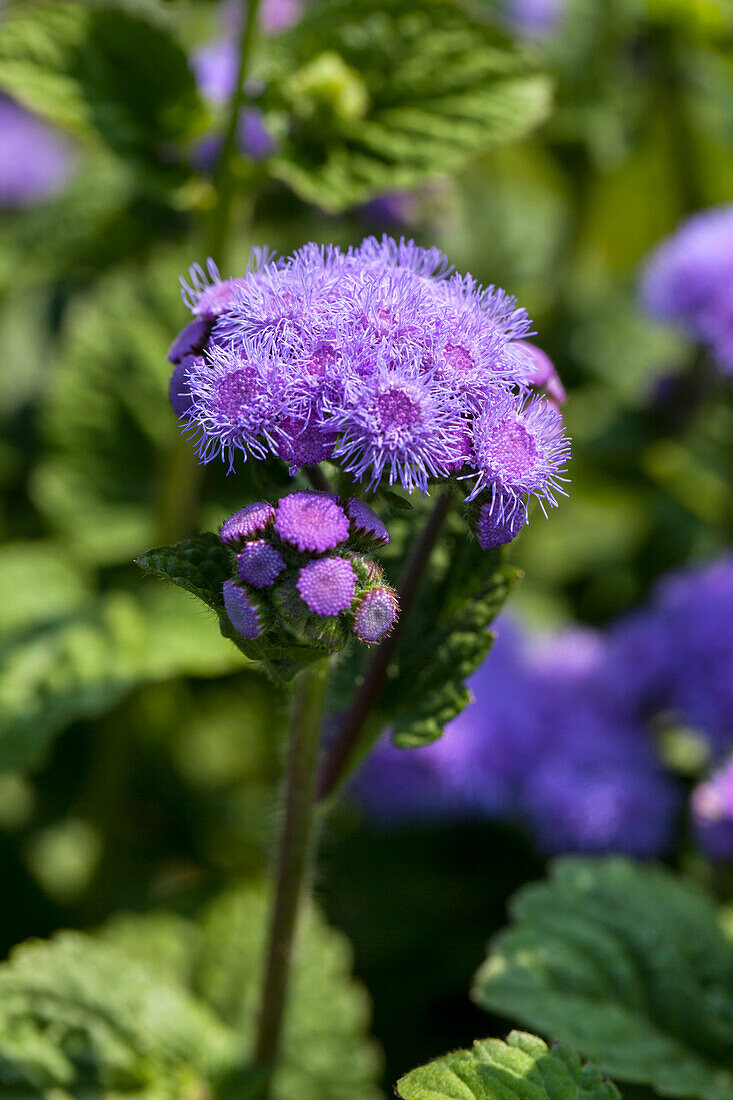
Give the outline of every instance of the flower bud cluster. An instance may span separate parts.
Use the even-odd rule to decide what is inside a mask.
[[[235,512],[220,528],[220,538],[233,552],[232,578],[223,583],[224,607],[234,628],[248,640],[266,638],[284,645],[295,642],[337,650],[353,635],[366,644],[378,643],[395,625],[399,607],[395,591],[386,583],[380,567],[367,555],[390,541],[387,529],[370,507],[355,497],[342,502],[335,494],[299,490],[281,498],[275,505],[257,501]]]

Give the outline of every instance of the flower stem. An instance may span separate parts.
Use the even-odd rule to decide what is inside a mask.
[[[449,489],[438,497],[405,565],[399,588],[400,616],[393,633],[379,646],[367,667],[362,681],[330,745],[318,782],[318,796],[321,801],[332,795],[348,774],[360,750],[363,731],[384,684],[389,665],[396,653],[414,604],[416,595],[434,546],[450,507],[451,495]]]
[[[289,751],[283,796],[284,815],[278,849],[274,898],[268,935],[267,950],[253,1057],[254,1068],[260,1072],[261,1088],[257,1100],[269,1100],[282,1030],[293,944],[299,907],[306,883],[308,869],[314,845],[316,806],[315,797],[319,746],[328,670],[328,662],[322,659],[303,670],[298,677],[290,734]]]
[[[260,0],[241,0],[239,57],[236,81],[229,100],[226,126],[222,136],[222,146],[214,179],[216,200],[212,209],[206,239],[206,252],[224,271],[231,234],[230,228],[234,195],[233,162],[236,151],[237,126],[244,95],[244,86],[253,50]],[[179,435],[167,456],[158,508],[158,538],[161,543],[173,542],[189,535],[196,529],[204,471],[196,459],[189,440]]]
[[[233,162],[236,145],[239,116],[244,98],[244,86],[253,51],[260,0],[242,0],[240,20],[239,58],[236,80],[228,105],[226,128],[223,137],[223,143],[214,179],[217,200],[211,214],[208,254],[220,265],[224,265],[226,248],[229,241],[233,194]]]

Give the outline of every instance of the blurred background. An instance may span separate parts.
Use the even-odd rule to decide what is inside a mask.
[[[733,535],[733,376],[711,344],[659,317],[639,292],[654,247],[699,210],[733,201],[733,20],[728,0],[540,0],[474,1],[470,19],[502,30],[553,83],[552,105],[529,135],[468,149],[455,163],[437,153],[418,171],[356,185],[317,173],[293,137],[293,118],[326,129],[361,111],[362,83],[370,80],[326,46],[291,45],[308,0],[263,0],[259,43],[239,128],[227,275],[241,272],[252,244],[287,252],[309,240],[347,245],[383,231],[441,247],[458,269],[509,289],[527,309],[569,395],[565,413],[573,444],[571,495],[547,521],[537,513],[510,552],[525,575],[500,623],[496,658],[556,697],[549,710],[591,754],[610,734],[571,701],[584,692],[630,691],[629,652],[643,663],[664,635],[671,686],[689,661],[717,671],[704,699],[721,690],[717,719],[670,693],[644,709],[614,758],[609,830],[591,830],[601,795],[583,788],[588,769],[542,779],[520,813],[504,791],[483,800],[442,791],[444,813],[426,812],[444,765],[413,763],[391,780],[389,750],[342,800],[325,829],[316,893],[331,923],[346,932],[374,1007],[373,1032],[386,1051],[385,1082],[431,1056],[503,1028],[471,1006],[466,992],[489,935],[504,923],[506,898],[559,850],[620,851],[666,859],[730,897],[729,840],[708,844],[688,805],[692,791],[707,790],[733,745],[733,601],[730,574],[709,586],[689,659],[682,645],[694,614],[657,585],[669,574],[725,562]],[[76,5],[5,4],[0,15],[0,518],[0,873],[9,901],[0,914],[0,949],[63,927],[91,928],[119,911],[169,907],[186,914],[233,879],[257,880],[268,869],[286,704],[218,633],[211,618],[187,596],[143,577],[132,561],[144,548],[171,539],[194,500],[200,529],[214,527],[244,501],[283,489],[285,469],[250,465],[230,478],[214,463],[198,478],[168,403],[168,346],[186,320],[177,277],[207,255],[207,230],[216,196],[212,171],[236,62],[237,4],[166,0],[124,5],[125,25],[64,23]],[[527,718],[513,712],[487,742],[486,785],[524,735]],[[488,671],[475,688],[478,701],[458,722],[480,741],[501,690]],[[653,777],[632,803],[612,801],[637,770]],[[69,75],[80,73],[94,93],[81,113]],[[89,34],[109,69],[83,62]],[[45,35],[70,51],[62,71]],[[582,673],[567,669],[580,637]],[[535,738],[554,736],[543,711]],[[362,1],[349,6],[351,25],[359,24]],[[644,739],[644,761],[625,746]],[[51,92],[33,74],[45,65]],[[557,789],[562,819],[550,805]]]

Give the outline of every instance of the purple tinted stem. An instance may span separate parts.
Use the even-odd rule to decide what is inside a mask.
[[[446,491],[438,497],[405,565],[399,588],[400,615],[394,630],[380,645],[367,667],[362,681],[329,747],[319,779],[318,796],[321,801],[333,794],[346,776],[359,750],[364,728],[382,689],[390,662],[396,653],[414,604],[415,598],[435,544],[450,506],[450,492]]]

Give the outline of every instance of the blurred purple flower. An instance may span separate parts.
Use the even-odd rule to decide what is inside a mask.
[[[692,338],[709,346],[721,370],[733,373],[733,222],[733,204],[703,210],[692,216],[657,246],[646,263],[641,282],[641,297],[646,310],[656,318],[682,326]]]
[[[531,37],[539,37],[547,35],[556,30],[563,16],[565,7],[564,0],[506,0],[506,16],[511,26],[521,34]]]
[[[0,207],[26,207],[48,200],[61,190],[68,181],[75,167],[76,157],[72,146],[62,134],[9,98],[0,95],[0,145],[2,152],[0,159]]]
[[[692,798],[692,815],[697,839],[703,849],[715,860],[733,860],[733,755],[724,765],[696,788]]]
[[[541,851],[622,852],[639,857],[663,854],[670,844],[679,798],[675,783],[664,772],[643,724],[622,719],[608,707],[599,685],[607,671],[605,649],[600,638],[590,632],[568,631],[543,644],[533,643],[503,622],[499,637],[486,663],[468,682],[476,701],[448,726],[442,740],[424,748],[400,752],[384,741],[364,766],[352,788],[370,817],[384,823],[434,818],[507,817],[527,825]]]

